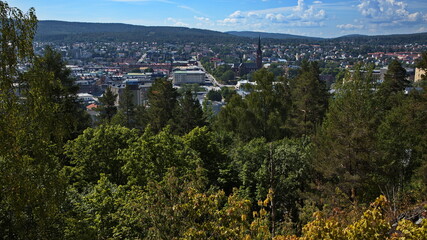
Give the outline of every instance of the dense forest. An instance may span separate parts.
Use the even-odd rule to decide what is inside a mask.
[[[148,93],[148,106],[133,106],[129,90],[117,108],[114,104],[116,96],[108,89],[100,100],[99,120],[93,124],[76,99],[77,88],[60,54],[47,47],[43,56],[34,56],[33,43],[37,22],[33,8],[27,14],[0,1],[0,141],[0,238],[5,239],[425,239],[427,235],[427,221],[407,217],[409,212],[425,212],[427,177],[427,92],[424,88],[425,76],[418,89],[408,92],[403,91],[412,83],[406,81],[406,71],[397,60],[391,63],[383,83],[374,82],[371,75],[372,67],[360,65],[339,79],[331,96],[319,78],[319,65],[315,62],[303,62],[296,77],[289,79],[262,69],[252,75],[256,85],[247,87],[252,92],[244,98],[233,92],[220,92],[220,98],[227,102],[217,116],[213,114],[208,102],[201,107],[191,91],[180,93],[165,79],[157,79]],[[17,66],[22,62],[31,63],[31,68],[23,74]],[[427,69],[427,53],[424,53],[418,67]]]
[[[262,37],[264,43],[273,44],[299,44],[303,43],[310,44],[334,44],[344,42],[348,42],[353,44],[370,46],[379,45],[392,45],[416,43],[421,44],[427,44],[427,33],[387,35],[372,36],[356,35],[345,36],[336,38],[318,38],[285,34],[268,33],[258,32],[228,32],[224,33],[215,31],[200,29],[181,27],[151,26],[143,26],[115,23],[90,23],[76,22],[54,21],[40,21],[38,24],[35,40],[43,42],[135,42],[145,41],[150,42],[186,43],[188,42],[213,44],[218,43],[233,43],[237,44],[246,43],[252,43],[254,38]]]

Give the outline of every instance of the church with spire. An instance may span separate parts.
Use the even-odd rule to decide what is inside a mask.
[[[246,63],[243,62],[243,59],[241,59],[241,61],[242,62],[233,64],[232,68],[236,75],[241,77],[249,73],[253,72],[262,68],[262,57],[261,42],[261,38],[259,37],[258,41],[258,45],[256,53],[256,62]]]

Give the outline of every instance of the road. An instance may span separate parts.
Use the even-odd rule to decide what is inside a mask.
[[[198,66],[205,72],[207,77],[210,82],[212,82],[212,83],[214,87],[218,87],[220,88],[226,86],[222,84],[221,84],[208,72],[207,72],[199,60],[198,62]]]

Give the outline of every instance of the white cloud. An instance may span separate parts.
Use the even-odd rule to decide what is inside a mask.
[[[304,26],[308,27],[315,26],[321,26],[325,24],[323,22],[326,18],[326,14],[325,10],[321,9],[317,9],[313,4],[309,6],[305,4],[304,0],[298,0],[297,6],[287,7],[283,7],[259,10],[247,11],[236,11],[231,14],[226,18],[218,21],[221,25],[236,25],[237,23],[242,24],[268,26],[272,24],[277,24],[285,26]]]
[[[214,22],[212,22],[210,18],[204,17],[194,16],[194,18],[196,21],[196,26],[199,27],[206,28],[208,26],[214,26]]]
[[[171,1],[165,0],[112,0],[110,1],[121,2],[160,2],[172,4],[174,4],[176,3]]]
[[[322,4],[324,2],[320,1],[315,1],[312,3],[317,4]]]
[[[173,26],[184,27],[189,27],[189,24],[187,24],[179,20],[175,19],[171,17],[167,18],[167,21],[173,24]]]
[[[340,24],[342,25],[337,25],[336,27],[343,30],[351,30],[362,29],[363,27],[363,25],[346,24]]]
[[[236,11],[228,16],[231,18],[243,18],[244,17],[241,11]]]
[[[427,27],[423,27],[425,26],[419,28],[419,30],[418,28],[416,32],[420,33],[427,32]]]
[[[357,6],[361,14],[368,19],[369,22],[376,24],[388,23],[388,25],[394,25],[403,23],[408,22],[418,22],[423,20],[423,14],[419,12],[414,12],[412,13],[407,10],[407,4],[402,1],[392,0],[361,0],[361,3]]]
[[[202,17],[194,16],[195,19],[199,21],[208,22],[210,22],[210,19],[206,17]]]

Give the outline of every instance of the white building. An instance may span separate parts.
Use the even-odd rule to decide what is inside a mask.
[[[195,84],[193,83],[203,84],[205,80],[205,72],[201,71],[202,70],[198,70],[196,71],[177,71],[173,72],[173,82],[175,85],[188,84]]]

